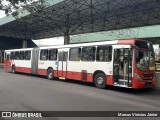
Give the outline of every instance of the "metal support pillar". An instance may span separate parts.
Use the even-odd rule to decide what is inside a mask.
[[[0,63],[4,62],[3,61],[3,54],[1,50],[0,52]]]
[[[22,46],[23,48],[27,48],[27,41],[25,40],[22,41]]]
[[[69,35],[65,35],[64,38],[64,45],[68,45],[70,42],[70,36]]]

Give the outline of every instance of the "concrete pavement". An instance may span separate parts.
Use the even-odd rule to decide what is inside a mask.
[[[95,88],[93,84],[84,83],[82,82],[70,81],[52,80],[48,80],[44,77],[34,76],[23,74],[15,74],[4,72],[3,69],[0,69],[0,111],[58,111],[160,111],[160,91],[148,89],[139,90],[135,90],[123,88],[113,87],[109,87],[106,89],[101,89]],[[75,119],[79,120],[83,118],[71,118],[71,119]],[[99,119],[97,118],[84,118],[85,119]],[[116,118],[109,118],[113,120]],[[64,119],[68,119],[70,118],[61,118]],[[149,118],[143,118],[147,120]],[[57,119],[62,119],[60,118],[54,118]],[[154,120],[156,119],[150,118]]]

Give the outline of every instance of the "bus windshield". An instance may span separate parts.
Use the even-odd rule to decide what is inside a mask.
[[[150,71],[155,70],[155,62],[154,51],[152,50],[141,49],[137,49],[136,52],[136,65],[139,70],[144,71]]]

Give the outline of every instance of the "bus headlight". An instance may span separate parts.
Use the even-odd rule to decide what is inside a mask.
[[[142,82],[143,81],[141,77],[139,76],[141,75],[135,74],[136,78],[140,81]]]

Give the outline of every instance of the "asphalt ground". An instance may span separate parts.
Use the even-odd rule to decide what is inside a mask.
[[[143,89],[137,90],[115,87],[109,87],[105,89],[99,89],[94,86],[94,84],[86,83],[75,81],[68,80],[66,81],[56,79],[54,80],[49,80],[44,77],[25,74],[15,74],[4,72],[3,69],[0,69],[0,111],[160,111],[160,91],[152,89]],[[118,117],[82,117],[55,117],[51,118],[41,118],[41,119],[62,120],[60,119],[67,120],[82,120],[80,119],[87,120],[104,120],[109,119],[113,120],[118,119],[124,120],[125,119],[130,120],[134,119],[141,120],[155,120],[160,118],[154,117],[140,117],[136,118],[130,117],[124,117],[126,118],[121,117],[117,118]],[[3,120],[9,120],[13,119],[17,120],[19,118],[0,118]],[[34,118],[35,120],[39,120],[40,118]],[[30,118],[22,118],[25,119],[32,119]]]

